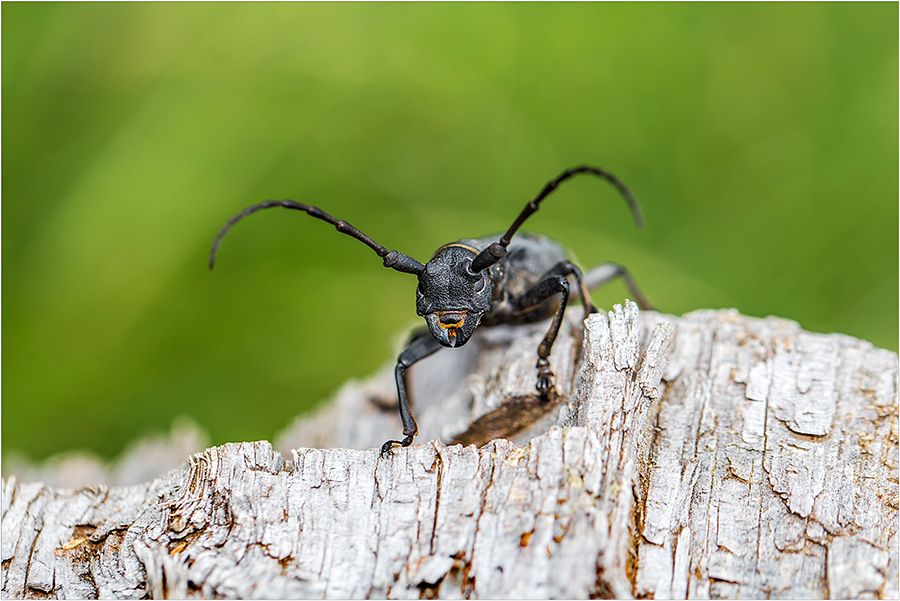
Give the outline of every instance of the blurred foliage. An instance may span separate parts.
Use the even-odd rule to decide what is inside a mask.
[[[527,225],[564,241],[586,267],[611,259],[626,264],[661,311],[678,314],[700,308],[735,307],[747,315],[790,317],[809,330],[845,333],[898,349],[898,9],[897,3],[613,4],[3,3],[2,8],[2,444],[37,457],[83,446],[111,455],[145,431],[167,429],[177,415],[188,414],[210,431],[213,443],[269,438],[350,378],[363,377],[393,359],[414,316],[414,278],[384,269],[370,249],[299,213],[273,210],[248,219],[225,240],[215,273],[206,271],[207,250],[218,228],[237,210],[266,198],[295,198],[351,221],[383,244],[425,260],[442,242],[503,230],[544,183],[568,166],[591,163],[618,174],[641,199],[648,228],[636,231],[623,201],[604,183],[581,177],[564,185]],[[618,283],[595,294],[600,306],[622,301],[626,290]]]

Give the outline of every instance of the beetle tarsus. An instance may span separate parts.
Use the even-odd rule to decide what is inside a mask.
[[[540,356],[536,366],[538,370],[537,381],[536,388],[542,400],[548,400],[550,397],[550,393],[554,388],[554,375],[550,369],[548,360]]]
[[[402,441],[390,440],[383,444],[380,453],[381,457],[387,457],[391,455],[391,450],[395,447],[406,447],[410,446],[414,438],[414,435],[407,435]]]

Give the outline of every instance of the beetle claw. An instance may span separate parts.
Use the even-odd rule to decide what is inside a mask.
[[[537,390],[542,398],[548,398],[550,391],[554,389],[552,378],[552,374],[547,376],[539,375],[537,385]]]
[[[405,437],[402,441],[390,440],[383,444],[380,453],[381,457],[385,458],[391,455],[391,450],[395,447],[406,447],[410,446],[413,440],[414,435],[410,435]]]
[[[541,398],[545,400],[549,398],[551,392],[554,388],[554,384],[553,382],[554,376],[549,367],[549,362],[543,358],[539,358],[537,365],[538,371],[536,388]]]

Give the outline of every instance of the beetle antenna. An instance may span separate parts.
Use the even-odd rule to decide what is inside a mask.
[[[384,266],[401,272],[419,275],[425,270],[423,264],[409,256],[394,250],[389,251],[383,246],[346,221],[336,219],[317,207],[289,200],[270,200],[248,207],[230,219],[220,230],[214,241],[210,252],[209,263],[210,271],[214,268],[216,256],[220,245],[227,232],[238,222],[244,218],[258,211],[274,207],[281,207],[303,211],[316,218],[331,224],[340,232],[348,235],[364,243],[377,253],[383,260]]]
[[[472,270],[478,272],[494,264],[506,255],[507,249],[513,236],[525,221],[538,210],[541,202],[563,182],[578,174],[585,173],[593,175],[605,180],[618,190],[628,204],[637,227],[642,228],[644,224],[641,209],[636,199],[625,184],[612,174],[604,170],[587,165],[581,165],[567,170],[546,184],[539,194],[527,204],[513,224],[501,238],[499,242],[495,242],[480,252],[472,262]]]

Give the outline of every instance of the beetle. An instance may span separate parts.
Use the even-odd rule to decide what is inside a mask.
[[[210,250],[209,269],[213,269],[220,244],[227,233],[238,221],[260,210],[277,207],[303,211],[367,245],[381,258],[385,267],[417,276],[416,313],[425,319],[427,327],[414,336],[406,349],[398,356],[395,377],[404,439],[385,441],[380,453],[386,456],[394,446],[406,447],[411,444],[418,431],[407,391],[406,372],[415,363],[443,348],[457,348],[465,345],[479,326],[533,323],[552,317],[549,328],[537,350],[537,392],[542,400],[548,400],[554,390],[554,376],[549,365],[549,357],[569,300],[570,290],[569,276],[573,278],[586,317],[597,310],[592,303],[582,273],[558,242],[542,235],[525,232],[513,239],[522,224],[539,209],[541,202],[562,183],[579,174],[593,175],[610,183],[627,202],[637,227],[643,227],[643,217],[637,200],[623,183],[608,171],[588,165],[568,169],[547,183],[534,199],[530,201],[503,235],[472,239],[461,239],[441,246],[425,264],[406,254],[386,248],[346,221],[339,220],[317,207],[290,200],[270,200],[250,206],[234,216],[220,229]],[[625,267],[608,262],[604,283],[620,276],[642,309],[651,307]]]

